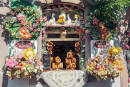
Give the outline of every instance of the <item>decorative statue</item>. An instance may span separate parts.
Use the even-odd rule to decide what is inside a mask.
[[[68,25],[71,25],[72,24],[71,20],[69,16],[70,14],[67,15],[68,20],[66,21]]]
[[[49,20],[49,25],[55,24],[55,17],[54,19],[55,14],[53,12],[52,17],[53,18]]]
[[[74,19],[75,18],[76,18],[75,23],[76,26],[79,26],[80,24],[80,22],[78,20],[78,15],[75,15]]]
[[[62,30],[61,33],[61,38],[66,38],[67,33],[66,30]]]

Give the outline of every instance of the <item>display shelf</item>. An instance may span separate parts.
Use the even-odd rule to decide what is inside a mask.
[[[81,39],[77,38],[47,38],[46,41],[79,41]]]

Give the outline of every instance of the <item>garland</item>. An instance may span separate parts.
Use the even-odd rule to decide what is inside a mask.
[[[86,32],[90,34],[91,39],[98,40],[96,39],[101,40],[99,39],[109,40],[113,39],[115,35],[116,37],[118,29],[117,27],[118,25],[118,21],[115,20],[117,20],[114,15],[112,16],[108,16],[110,15],[104,14],[104,12],[100,9],[95,10],[93,13],[91,11],[88,15],[88,17],[86,23],[87,23],[86,30]],[[105,29],[105,32],[102,31],[104,31],[103,28]],[[109,34],[106,34],[107,33]]]
[[[5,25],[5,29],[10,33],[12,38],[17,39],[21,37],[24,39],[28,39],[37,37],[41,28],[43,23],[44,23],[44,21],[40,19],[40,17],[39,12],[35,10],[30,7],[26,7],[22,6],[18,8],[14,7],[13,6],[10,10],[10,12],[9,12],[5,15],[3,24]],[[21,33],[19,33],[22,28],[26,31],[25,32],[23,35],[26,35],[24,34],[28,35],[28,38],[24,38],[19,34]]]

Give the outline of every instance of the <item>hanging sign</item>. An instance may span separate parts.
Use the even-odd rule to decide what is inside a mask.
[[[114,46],[114,41],[113,40],[107,41],[109,40],[91,40],[90,45],[91,43],[91,58],[92,58],[99,55],[103,58],[104,56],[108,54],[108,51],[111,46]]]
[[[11,41],[9,47],[10,45],[9,53],[10,51],[10,56],[12,56],[17,53],[19,52],[23,52],[25,49],[32,48],[35,50],[35,54],[37,51],[37,41],[35,40],[13,40]]]
[[[29,41],[18,41],[15,45],[17,48],[22,49],[27,49],[31,47],[32,45],[33,47],[33,43]]]

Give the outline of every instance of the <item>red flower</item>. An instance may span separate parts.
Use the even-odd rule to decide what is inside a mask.
[[[46,40],[45,39],[45,37],[42,37],[42,41]]]
[[[47,9],[52,9],[49,7],[47,7]]]
[[[20,70],[22,68],[20,67],[16,67]]]
[[[22,63],[18,63],[19,66],[22,66]]]

